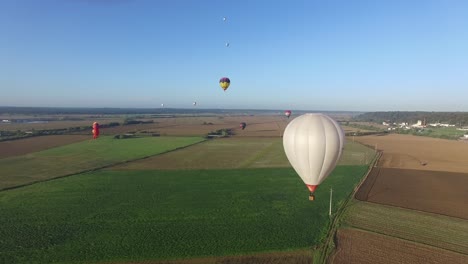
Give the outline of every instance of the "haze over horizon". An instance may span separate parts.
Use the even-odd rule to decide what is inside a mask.
[[[193,108],[192,103],[196,100],[198,108],[229,109],[282,109],[338,111],[468,111],[468,51],[468,1],[458,1],[285,1],[169,1],[123,0],[113,1],[65,0],[61,1],[5,0],[0,3],[0,106],[67,107],[160,108],[162,103],[168,108]],[[218,79],[225,76],[231,78],[231,85],[225,93],[219,86]]]

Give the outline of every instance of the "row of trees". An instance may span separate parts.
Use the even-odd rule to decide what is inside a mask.
[[[390,112],[370,112],[361,114],[353,118],[353,121],[361,121],[381,123],[384,122],[390,122],[403,123],[401,122],[415,123],[419,120],[426,120],[426,123],[436,123],[436,122],[453,124],[459,126],[468,126],[468,112],[433,112],[411,111],[406,112],[396,111],[392,111]]]

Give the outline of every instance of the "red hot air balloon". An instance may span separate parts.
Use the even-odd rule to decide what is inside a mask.
[[[290,117],[292,112],[290,111],[292,110],[286,110],[284,113],[286,117],[287,115],[288,119]]]
[[[246,126],[246,123],[245,122],[241,122],[243,123],[239,123],[241,124],[239,125],[242,130],[244,130]]]
[[[99,124],[96,122],[94,122],[92,127],[93,139],[97,139],[99,136]]]

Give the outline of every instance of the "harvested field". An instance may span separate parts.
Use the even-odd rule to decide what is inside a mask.
[[[344,221],[344,225],[385,235],[415,242],[459,253],[468,255],[468,220],[429,213],[401,208],[376,204],[365,202],[359,202],[355,201],[348,209],[346,217]]]
[[[56,129],[73,127],[82,126],[90,126],[91,128],[93,122],[98,122],[101,124],[106,124],[112,122],[122,122],[123,118],[118,117],[114,118],[89,118],[89,120],[81,120],[69,121],[71,120],[61,121],[36,122],[26,123],[0,123],[0,130],[16,131],[17,130],[27,131],[34,130],[39,130]]]
[[[44,136],[32,137],[23,139],[7,141],[0,142],[0,159],[15,156],[22,155],[26,154],[56,147],[90,139],[90,136],[78,135],[53,135],[49,136]]]
[[[235,136],[246,137],[244,136],[257,137],[280,137],[288,121],[281,117],[273,116],[228,116],[226,117],[203,117],[181,118],[171,118],[162,120],[160,119],[154,121],[159,123],[148,130],[148,132],[156,132],[165,135],[183,135],[187,136],[192,135],[204,135],[212,131],[223,129],[233,129]],[[247,127],[243,131],[239,126],[240,122],[247,122]]]
[[[337,236],[339,249],[332,258],[331,263],[347,263],[367,263],[371,264],[378,263],[405,263],[412,264],[419,263],[423,264],[434,263],[468,263],[468,256],[450,251],[429,246],[379,234],[351,228],[343,228],[338,231]]]
[[[338,247],[333,263],[468,263],[468,216],[468,211],[464,209],[468,203],[468,196],[465,187],[468,183],[468,145],[464,142],[408,135],[391,134],[384,136],[371,136],[355,137],[355,140],[384,152],[382,156],[356,194],[356,199],[369,202],[354,201],[349,207],[344,222],[345,226],[361,229],[340,229],[337,235]]]
[[[355,140],[372,147],[376,147],[380,150],[383,150],[383,155],[378,165],[379,167],[423,170],[434,171],[443,171],[468,173],[468,143],[466,142],[433,138],[418,136],[391,134],[384,136],[370,136],[356,137]]]
[[[357,199],[366,201],[412,209],[468,219],[468,210],[464,210],[468,202],[468,198],[466,186],[468,186],[468,174],[464,173],[460,173],[433,171],[427,171],[400,169],[381,168],[374,168],[356,195]]]

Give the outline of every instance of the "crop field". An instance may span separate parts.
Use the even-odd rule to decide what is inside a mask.
[[[49,136],[32,137],[23,139],[7,141],[0,142],[0,159],[8,157],[17,156],[52,148],[73,143],[88,140],[90,139],[90,136],[78,135],[53,135]]]
[[[386,168],[374,168],[373,171],[366,180],[369,184],[360,189],[356,195],[356,199],[382,204],[390,205],[451,216],[468,219],[468,210],[464,210],[468,203],[467,187],[468,185],[468,173],[460,173],[433,171],[426,171]]]
[[[282,117],[272,116],[230,116],[224,117],[221,116],[217,117],[207,117],[185,118],[175,118],[171,119],[157,120],[158,125],[145,129],[150,132],[156,132],[162,135],[204,135],[212,131],[220,129],[232,129],[236,137],[280,137],[287,124],[287,119]],[[240,122],[247,122],[247,127],[243,130],[239,128]]]
[[[342,226],[337,235],[337,250],[332,259],[334,263],[468,263],[468,215],[465,209],[468,202],[465,186],[468,182],[468,144],[463,142],[417,136],[392,134],[384,136],[371,136],[355,137],[355,140],[369,146],[383,151],[382,156],[356,194],[356,198],[349,207]]]
[[[205,140],[199,137],[151,137],[124,139],[114,139],[111,137],[101,137],[97,140],[89,140],[50,149],[21,156],[0,159],[0,189],[4,189],[23,185],[89,170],[146,157],[194,144]]]
[[[218,264],[222,263],[229,264],[244,264],[248,263],[263,264],[313,264],[313,251],[309,249],[303,249],[301,250],[295,250],[275,252],[257,253],[244,255],[226,256],[196,258],[185,259],[169,260],[156,260],[137,262],[112,262],[116,264],[130,264],[128,263],[137,264]]]
[[[363,202],[355,202],[348,210],[344,225],[385,235],[419,243],[463,254],[468,255],[468,220],[435,214],[395,207]]]
[[[378,165],[379,167],[392,168],[410,169],[434,171],[440,171],[468,173],[468,143],[466,142],[426,137],[407,135],[390,134],[385,136],[371,136],[355,137],[355,140],[371,147],[376,147],[380,150],[383,150],[383,155]]]
[[[317,201],[309,202],[307,189],[289,164],[283,150],[281,134],[288,122],[284,116],[225,116],[151,118],[155,123],[120,126],[102,129],[99,140],[91,140],[89,135],[43,136],[3,142],[5,155],[0,158],[0,213],[0,263],[134,263],[138,262],[153,263],[312,263],[312,248],[323,240],[328,230],[328,191],[333,185],[335,207],[341,204],[366,171],[374,151],[358,143],[348,141],[338,167],[316,192]],[[225,128],[233,129],[234,137],[206,140],[201,137],[212,131]],[[113,139],[111,135],[130,132],[159,133],[163,137],[147,137],[123,139]],[[29,124],[47,129],[60,123],[49,122],[41,124]],[[247,122],[247,129],[241,130],[238,126],[240,122]],[[76,126],[69,121],[62,121],[62,125]]]
[[[317,191],[317,200],[312,203],[307,200],[308,192],[292,168],[235,169],[231,170],[195,170],[97,171],[35,184],[21,188],[0,192],[0,238],[0,263],[30,262],[43,263],[72,262],[76,263],[119,262],[172,259],[213,256],[231,256],[265,252],[297,250],[309,248],[319,243],[326,233],[328,220],[328,189],[333,186],[334,193],[334,206],[340,204],[367,170],[367,166],[338,166]]]
[[[274,167],[291,167],[285,155],[281,138],[266,138],[234,137],[232,138],[225,138],[206,141],[202,143],[191,147],[133,162],[122,164],[108,169],[117,170],[181,169],[231,168],[251,168]],[[341,159],[338,165],[363,165],[368,164],[374,155],[374,151],[358,143],[348,141]]]
[[[19,130],[26,131],[37,130],[66,128],[80,126],[90,126],[91,128],[93,122],[98,122],[103,124],[113,122],[122,122],[123,118],[118,117],[116,118],[95,118],[87,120],[52,121],[44,122],[38,121],[40,122],[20,123],[0,123],[0,130],[13,131]]]
[[[207,113],[194,116],[189,116],[179,115],[171,117],[161,117],[148,115],[144,115],[140,118],[135,118],[136,120],[151,121],[154,123],[113,126],[115,127],[104,128],[100,131],[102,135],[111,135],[136,132],[158,133],[165,136],[202,136],[212,131],[222,129],[233,129],[236,136],[245,137],[280,137],[289,121],[294,120],[295,114],[288,120],[281,112],[276,115],[235,115],[225,114],[221,115],[217,114]],[[52,121],[41,123],[0,123],[0,130],[15,131],[19,130],[24,131],[67,128],[81,126],[91,126],[94,121],[104,124],[115,122],[121,123],[125,120],[125,115],[109,115],[101,117],[97,117],[77,115],[75,118],[80,119],[75,121],[66,120],[60,121]],[[7,119],[18,118],[36,120],[41,117],[25,116],[3,117]],[[248,127],[244,130],[239,128],[239,122],[246,122]],[[44,118],[57,118],[61,116],[44,116]],[[72,133],[79,134],[84,134],[87,132],[81,131]],[[63,118],[72,118],[75,116],[64,116]],[[132,119],[132,114],[128,116]],[[89,133],[91,136],[91,128]]]
[[[338,231],[337,236],[340,250],[334,255],[330,263],[339,264],[359,264],[390,263],[413,264],[442,263],[448,263],[459,264],[468,263],[468,256],[450,251],[426,245],[375,233],[353,228],[343,228]]]

